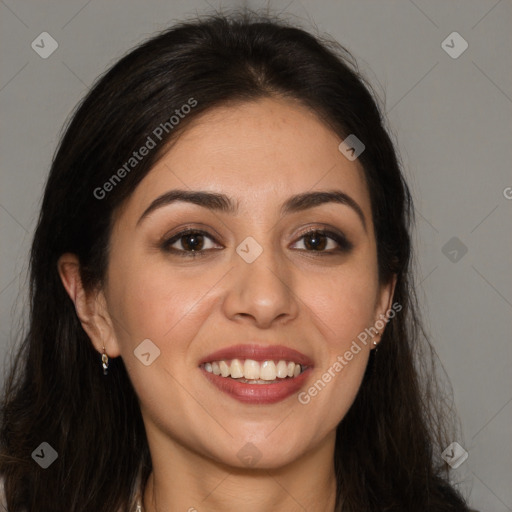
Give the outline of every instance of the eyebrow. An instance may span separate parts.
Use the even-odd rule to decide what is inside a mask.
[[[235,215],[239,212],[239,205],[238,201],[234,202],[225,194],[202,191],[193,191],[177,189],[165,193],[154,200],[146,209],[137,222],[137,225],[141,223],[144,218],[157,209],[175,202],[186,202],[201,206],[210,210]],[[362,223],[365,230],[367,229],[365,216],[361,208],[355,200],[347,194],[339,190],[330,190],[326,191],[316,191],[303,193],[292,196],[285,201],[281,207],[280,212],[280,217],[293,213],[300,212],[327,203],[336,203],[348,206],[355,211]]]

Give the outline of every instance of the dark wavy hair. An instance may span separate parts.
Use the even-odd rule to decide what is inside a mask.
[[[337,481],[337,512],[397,511],[410,512],[467,511],[464,499],[449,482],[447,466],[439,455],[454,438],[455,427],[448,420],[453,404],[435,376],[436,357],[420,319],[413,278],[411,236],[414,220],[413,203],[374,91],[360,73],[352,55],[339,44],[323,36],[314,35],[278,17],[244,11],[204,16],[175,25],[137,46],[99,78],[73,114],[54,157],[31,250],[29,325],[6,381],[1,407],[0,464],[9,511],[108,512],[127,509],[139,472],[144,486],[151,470],[151,459],[138,400],[121,357],[111,361],[108,377],[101,372],[100,357],[84,331],[58,274],[57,259],[67,251],[78,255],[84,285],[88,290],[102,285],[107,267],[109,242],[114,214],[189,122],[207,110],[234,102],[248,102],[268,97],[293,99],[315,112],[342,139],[353,133],[367,146],[359,158],[368,185],[376,237],[379,274],[382,283],[398,276],[393,300],[403,307],[385,330],[377,354],[373,349],[357,398],[337,428],[334,462]],[[174,129],[163,131],[158,146],[109,189],[106,198],[96,193],[159,126],[192,98],[198,102]],[[44,471],[31,458],[32,451],[45,440],[59,453],[58,459]]]

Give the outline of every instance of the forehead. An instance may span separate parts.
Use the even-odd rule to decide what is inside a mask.
[[[342,140],[311,111],[295,102],[288,100],[266,98],[256,101],[215,108],[194,119],[180,135],[171,148],[140,183],[127,205],[134,215],[140,214],[156,197],[172,189],[184,189],[220,192],[232,198],[239,208],[239,213],[251,215],[275,212],[289,196],[309,191],[334,189],[341,190],[352,197],[360,206],[369,222],[371,207],[363,170],[358,161],[348,161],[337,148]]]

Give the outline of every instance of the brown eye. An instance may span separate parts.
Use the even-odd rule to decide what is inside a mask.
[[[205,248],[205,244],[206,238],[214,242],[214,238],[206,232],[201,230],[196,230],[188,229],[190,230],[185,230],[175,235],[171,238],[163,242],[162,247],[163,250],[177,254],[180,256],[191,257],[201,256],[205,255],[206,251],[211,250],[211,248]],[[171,247],[174,245],[181,245],[181,248]]]
[[[306,248],[310,249],[319,250],[324,250],[328,244],[328,237],[321,233],[317,232],[309,233],[303,237],[304,239]]]
[[[351,250],[353,246],[343,235],[330,231],[314,229],[306,232],[301,235],[301,239],[304,239],[304,244],[306,252],[318,252],[321,254],[330,254],[342,252],[347,252]],[[334,248],[332,242],[331,245],[330,250],[326,250],[329,245],[329,241],[334,242]]]

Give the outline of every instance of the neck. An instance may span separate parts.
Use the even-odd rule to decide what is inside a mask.
[[[306,510],[313,512],[335,512],[336,484],[333,461],[334,438],[327,440],[324,445],[304,455],[284,467],[264,469],[231,467],[201,456],[179,445],[172,444],[173,449],[166,453],[161,450],[152,455],[153,469],[144,491],[143,500],[143,512],[163,512],[173,510],[180,510],[190,512],[236,512],[267,512],[271,510],[277,512],[302,512]]]

